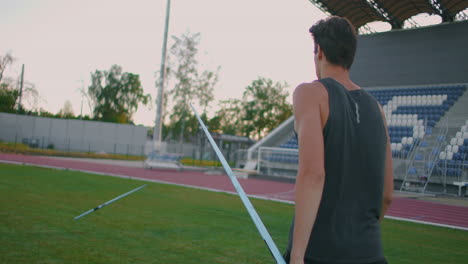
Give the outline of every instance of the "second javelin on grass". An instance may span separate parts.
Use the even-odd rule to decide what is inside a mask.
[[[190,105],[214,150],[221,162],[225,170],[242,201],[255,225],[264,241],[267,245],[271,253],[278,264],[286,264],[282,256],[277,247],[253,206],[247,196],[237,179],[233,174],[232,170],[225,159],[203,122],[191,103]]]
[[[137,188],[110,200],[94,208],[87,211],[80,215],[75,217],[74,220],[76,220],[82,217],[98,210],[124,197],[141,189],[145,187],[146,185],[146,184]]]

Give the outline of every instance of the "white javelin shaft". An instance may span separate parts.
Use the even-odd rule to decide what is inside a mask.
[[[75,217],[74,220],[76,220],[84,216],[100,209],[105,206],[110,204],[126,196],[143,188],[147,185],[146,184],[144,185],[139,187],[133,190],[119,196],[98,206],[92,209],[91,209],[80,215]]]
[[[225,159],[203,122],[191,103],[190,105],[196,116],[214,150],[221,162],[224,168],[232,183],[240,197],[250,216],[258,230],[263,239],[267,245],[271,253],[275,259],[278,264],[286,264],[281,254],[266,228],[260,218],[237,179],[233,174],[232,170]]]

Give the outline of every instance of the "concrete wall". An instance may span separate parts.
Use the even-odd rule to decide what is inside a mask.
[[[143,155],[145,151],[145,147],[147,130],[144,126],[138,126],[94,121],[90,121],[67,119],[60,119],[0,113],[0,140],[8,142],[16,142],[21,143],[26,140],[36,139],[39,143],[39,147],[45,148],[53,143],[55,149],[67,151],[102,152],[120,154],[139,155]]]
[[[358,47],[354,63],[351,69],[351,78],[358,84],[363,87],[415,85],[433,84],[468,83],[468,21],[446,24],[421,28],[393,31],[369,35],[363,35],[358,37]]]

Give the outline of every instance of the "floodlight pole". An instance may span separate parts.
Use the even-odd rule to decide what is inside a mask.
[[[20,82],[20,89],[19,94],[18,109],[17,109],[19,112],[22,108],[21,104],[22,102],[23,91],[24,79],[24,64],[22,64],[22,68]]]
[[[170,11],[170,7],[171,1],[167,0],[166,6],[165,27],[163,41],[161,62],[160,73],[160,77],[158,90],[156,102],[157,107],[156,114],[155,125],[153,133],[153,150],[159,150],[161,146],[162,117],[163,107],[162,109],[163,101],[163,93],[165,78],[166,59],[167,41],[169,23]]]

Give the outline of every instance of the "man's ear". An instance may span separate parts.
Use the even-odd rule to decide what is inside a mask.
[[[322,60],[324,56],[323,50],[321,49],[320,45],[317,44],[317,58],[320,60]]]

